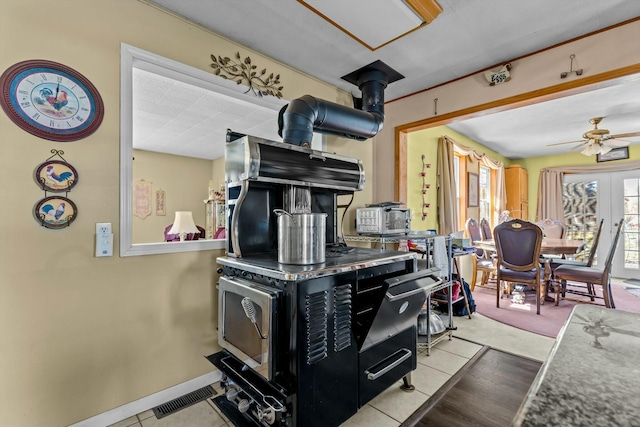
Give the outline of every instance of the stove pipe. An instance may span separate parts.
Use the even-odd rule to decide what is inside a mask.
[[[374,136],[382,129],[384,120],[384,90],[388,84],[404,77],[380,61],[376,61],[341,78],[358,85],[362,93],[362,99],[354,99],[354,103],[358,109],[316,98],[309,95],[305,95],[292,101],[281,109],[279,116],[279,135],[283,138],[283,142],[301,146],[309,146],[313,135],[314,130],[324,134],[330,134],[362,141]]]

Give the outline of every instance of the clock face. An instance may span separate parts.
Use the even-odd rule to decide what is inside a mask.
[[[94,86],[83,76],[69,67],[49,61],[33,60],[16,64],[5,71],[0,79],[2,91],[1,105],[8,115],[18,126],[39,137],[55,141],[71,141],[83,138],[94,132],[100,125],[104,111],[101,98]]]

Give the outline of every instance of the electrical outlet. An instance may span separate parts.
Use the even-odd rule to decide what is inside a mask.
[[[113,235],[112,230],[111,223],[96,223],[96,239],[95,256],[98,257],[113,256]]]
[[[96,234],[111,234],[112,232],[111,223],[96,223]]]

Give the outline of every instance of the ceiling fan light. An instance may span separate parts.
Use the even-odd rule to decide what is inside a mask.
[[[594,155],[599,153],[601,147],[597,144],[588,143],[585,147],[581,152],[581,154],[588,156]]]
[[[612,150],[612,147],[604,145],[601,145],[600,147],[599,154],[605,154]]]

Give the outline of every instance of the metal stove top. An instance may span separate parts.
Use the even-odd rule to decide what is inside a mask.
[[[409,252],[403,252],[375,249],[349,247],[351,248],[329,248],[326,255],[326,259],[324,263],[309,265],[278,264],[276,254],[255,255],[243,258],[227,257],[218,257],[217,261],[220,265],[241,269],[248,272],[287,281],[298,281],[376,266],[401,261],[417,259],[417,254]]]

